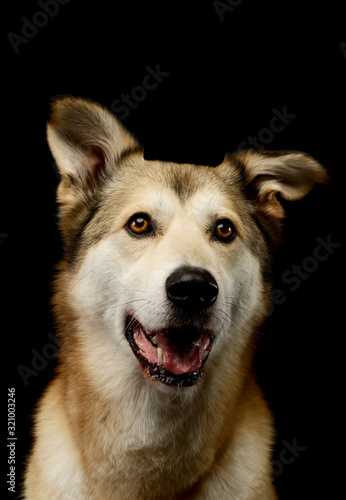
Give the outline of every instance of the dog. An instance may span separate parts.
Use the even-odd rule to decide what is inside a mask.
[[[29,457],[24,482],[24,499],[32,500],[274,500],[277,496],[272,481],[271,458],[274,435],[273,418],[254,376],[252,364],[257,341],[270,307],[272,255],[279,242],[284,210],[280,199],[297,200],[306,195],[315,183],[327,183],[327,171],[313,158],[302,152],[249,150],[226,154],[222,163],[215,167],[147,160],[138,142],[106,108],[89,100],[68,96],[54,99],[47,131],[48,142],[61,176],[57,194],[59,208],[58,217],[64,252],[54,284],[53,306],[60,343],[57,373],[39,402],[35,417],[34,445]]]

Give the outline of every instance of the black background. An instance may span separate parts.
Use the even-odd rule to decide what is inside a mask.
[[[93,98],[110,108],[113,102],[142,84],[148,66],[169,73],[122,121],[141,141],[149,158],[218,165],[226,151],[233,150],[250,135],[255,136],[270,123],[274,108],[296,115],[283,131],[275,133],[267,148],[300,150],[308,152],[327,167],[331,175],[329,186],[318,186],[302,201],[285,204],[287,216],[283,242],[275,262],[275,285],[285,297],[284,303],[275,306],[261,340],[256,365],[259,380],[275,416],[278,441],[274,453],[277,488],[281,499],[337,498],[341,482],[344,444],[341,427],[343,390],[344,283],[343,266],[343,187],[345,165],[346,55],[340,44],[346,40],[341,2],[276,2],[243,0],[233,11],[225,11],[222,19],[212,1],[168,2],[130,2],[120,8],[116,3],[69,1],[51,18],[34,17],[43,24],[26,43],[20,43],[16,54],[6,35],[10,32],[20,35],[26,18],[30,20],[43,8],[35,1],[15,2],[10,5],[3,36],[6,66],[3,74],[2,117],[1,208],[1,268],[3,359],[6,380],[2,398],[6,402],[6,387],[16,387],[17,415],[17,485],[29,444],[30,413],[54,369],[54,360],[29,378],[27,387],[18,372],[18,365],[32,367],[33,349],[40,353],[51,340],[47,336],[53,329],[49,305],[51,280],[55,265],[61,254],[56,222],[55,192],[58,181],[45,140],[45,127],[51,97],[58,94],[70,94]],[[296,290],[282,280],[282,274],[314,254],[319,239],[328,240],[340,246],[303,279]],[[281,451],[295,442],[302,449],[296,457]]]

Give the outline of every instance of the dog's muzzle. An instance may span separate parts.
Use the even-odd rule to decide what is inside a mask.
[[[168,327],[158,330],[148,330],[133,316],[127,316],[125,332],[126,337],[135,355],[143,368],[150,378],[169,385],[190,386],[199,382],[202,376],[202,370],[212,348],[214,337],[213,332],[206,327],[206,317],[208,310],[216,301],[219,289],[215,279],[207,270],[195,267],[184,266],[173,272],[166,280],[166,294],[171,304],[171,311]]]

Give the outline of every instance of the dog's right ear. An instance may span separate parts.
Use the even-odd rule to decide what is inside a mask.
[[[97,103],[85,99],[66,96],[56,98],[52,103],[50,119],[48,123],[47,132],[48,142],[61,176],[61,180],[58,190],[58,202],[66,208],[77,201],[88,201],[95,193],[102,182],[112,170],[126,150],[139,149],[138,144],[112,113]]]

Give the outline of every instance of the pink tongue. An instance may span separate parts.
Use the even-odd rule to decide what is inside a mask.
[[[166,370],[174,375],[178,375],[186,373],[191,373],[198,370],[201,366],[202,361],[200,352],[203,346],[203,342],[201,338],[197,339],[186,346],[179,347],[171,341],[169,337],[165,335],[158,334],[156,337],[158,346],[163,352],[163,365]]]

